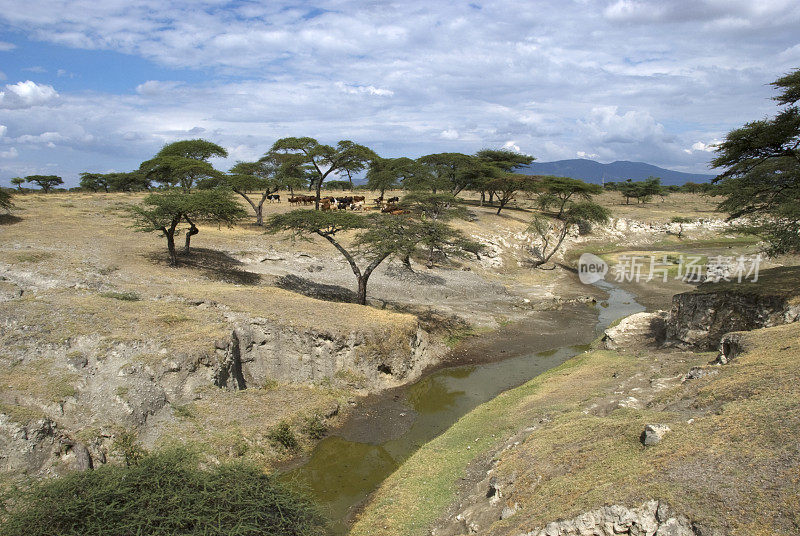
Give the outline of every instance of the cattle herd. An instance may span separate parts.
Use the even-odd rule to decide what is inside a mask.
[[[329,196],[320,198],[320,209],[324,211],[335,210],[344,210],[363,211],[365,208],[365,196]],[[382,212],[396,215],[408,213],[406,211],[398,208],[397,204],[399,201],[399,197],[392,197],[384,201],[383,196],[373,200],[377,208]],[[302,195],[288,198],[289,203],[293,205],[309,205],[315,203],[316,197],[312,195]]]

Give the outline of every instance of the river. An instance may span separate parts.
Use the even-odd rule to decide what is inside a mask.
[[[608,294],[608,300],[596,304],[597,320],[595,325],[586,325],[584,344],[574,344],[528,353],[500,361],[441,369],[404,388],[389,399],[373,404],[371,411],[362,411],[340,430],[320,441],[303,464],[285,473],[282,477],[303,486],[321,506],[331,521],[331,533],[338,536],[348,533],[348,519],[356,508],[405,460],[421,446],[446,430],[463,415],[506,390],[516,387],[587,349],[586,345],[616,319],[644,310],[631,293],[604,281],[594,284]],[[536,333],[529,333],[532,339],[536,339]]]

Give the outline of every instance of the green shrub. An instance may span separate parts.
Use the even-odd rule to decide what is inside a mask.
[[[102,292],[100,295],[103,297],[115,299],[123,301],[138,301],[142,298],[135,292],[110,292]]]
[[[296,438],[288,422],[282,421],[269,431],[267,437],[272,445],[277,448],[283,448],[289,450],[296,450],[299,446]]]
[[[0,533],[7,536],[81,536],[90,534],[171,536],[176,535],[248,535],[297,536],[322,534],[322,517],[307,499],[288,489],[274,477],[253,466],[238,462],[201,470],[194,455],[183,449],[172,449],[145,457],[135,466],[103,466],[93,471],[69,474],[63,477],[35,482],[23,489],[15,488],[2,498],[7,511],[0,522]]]
[[[307,436],[312,439],[322,439],[325,435],[327,431],[327,427],[319,416],[315,415],[306,419],[303,426],[302,431]]]
[[[136,435],[129,431],[122,431],[115,436],[113,448],[123,456],[126,466],[135,466],[147,455],[147,451],[142,447],[136,443]]]

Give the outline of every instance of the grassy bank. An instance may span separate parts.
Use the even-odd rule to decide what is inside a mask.
[[[503,494],[503,505],[519,507],[515,515],[480,528],[479,534],[520,534],[610,503],[632,507],[652,498],[667,502],[679,512],[706,526],[722,528],[725,534],[758,535],[796,533],[800,524],[800,482],[796,477],[800,469],[800,448],[794,439],[800,431],[800,331],[798,324],[755,331],[745,335],[747,352],[725,367],[703,367],[712,373],[687,383],[679,380],[692,366],[703,366],[713,355],[651,350],[634,355],[598,350],[574,357],[564,365],[474,410],[441,436],[422,448],[385,482],[353,528],[352,535],[415,535],[425,533],[447,513],[451,517],[474,486],[467,476],[493,468],[497,480],[514,482]],[[644,448],[639,436],[647,423],[666,423],[672,430],[657,446]],[[507,444],[509,437],[522,431],[519,445]]]

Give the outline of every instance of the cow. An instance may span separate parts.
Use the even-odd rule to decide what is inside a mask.
[[[365,196],[353,196],[353,202],[356,203],[361,202],[365,202]]]
[[[351,204],[350,206],[351,210],[356,211],[362,211],[364,208],[364,202],[363,200]]]
[[[332,207],[331,203],[329,202],[331,201],[323,200],[320,205],[320,209],[323,211],[330,211]]]
[[[399,197],[392,197],[388,199],[387,202],[388,203],[390,204],[399,202]]]
[[[280,197],[280,195],[276,194],[271,194],[267,196],[267,200],[268,200],[271,202],[277,201],[279,203],[281,202]]]
[[[292,204],[292,205],[301,203],[303,201],[301,197],[289,197],[288,200],[289,203]]]

